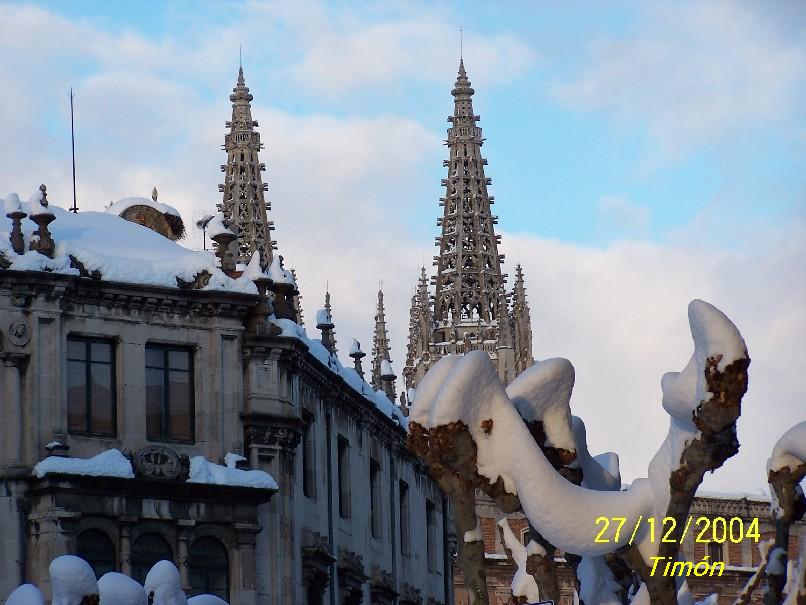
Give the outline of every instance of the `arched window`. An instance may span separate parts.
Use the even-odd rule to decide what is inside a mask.
[[[132,546],[131,558],[132,578],[136,580],[142,584],[145,580],[146,575],[153,565],[159,561],[166,560],[173,561],[173,552],[171,547],[166,540],[159,535],[154,533],[145,533],[136,539]]]
[[[97,529],[88,529],[79,534],[77,540],[77,555],[87,561],[90,565],[98,578],[107,572],[116,571],[117,567],[117,560],[115,548],[113,541],[102,531]]]
[[[229,602],[229,576],[228,557],[226,549],[219,540],[211,537],[201,537],[193,542],[189,550],[189,563],[191,595],[204,594],[211,594],[219,597]]]

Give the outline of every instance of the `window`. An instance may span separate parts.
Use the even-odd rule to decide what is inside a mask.
[[[382,538],[381,506],[381,472],[380,465],[375,459],[370,459],[370,494],[371,516],[371,532],[373,538]]]
[[[407,483],[401,480],[399,483],[399,498],[400,520],[400,549],[402,555],[409,555],[411,551],[410,536],[410,521],[409,498],[409,487]]]
[[[146,533],[137,538],[132,545],[131,558],[131,577],[143,585],[147,574],[153,565],[162,560],[166,560],[173,561],[173,551],[167,541],[158,534],[150,533]]]
[[[707,546],[708,555],[711,563],[716,562],[724,562],[723,557],[723,551],[722,544],[715,542],[709,542]]]
[[[202,537],[193,542],[189,550],[189,570],[191,590],[190,595],[211,594],[229,602],[229,576],[228,557],[226,549],[220,541],[211,537]]]
[[[146,345],[146,431],[148,440],[165,441],[192,442],[194,438],[194,398],[192,356],[189,349],[160,345]]]
[[[426,510],[427,540],[426,544],[427,556],[427,567],[429,572],[433,572],[436,571],[436,529],[435,508],[433,502],[426,500]]]
[[[95,573],[97,579],[107,572],[117,571],[117,559],[114,545],[112,541],[103,531],[96,529],[90,529],[82,532],[78,535],[77,542],[77,555],[89,563]]]
[[[316,472],[315,457],[316,453],[315,442],[315,430],[313,424],[307,424],[304,429],[303,437],[302,458],[302,468],[303,490],[304,496],[311,498],[316,498]]]
[[[67,339],[67,391],[68,425],[70,432],[110,436],[115,436],[115,415],[116,399],[114,346],[111,342],[99,339],[72,336]]]
[[[339,513],[342,518],[351,518],[350,470],[349,457],[349,441],[340,435],[337,440],[338,454],[338,474],[339,496]]]

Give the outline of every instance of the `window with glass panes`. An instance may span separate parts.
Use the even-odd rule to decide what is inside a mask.
[[[67,392],[68,426],[70,432],[109,436],[115,436],[116,393],[115,376],[115,351],[113,342],[101,339],[70,336],[67,340]]]
[[[194,438],[194,407],[193,362],[191,350],[185,348],[167,345],[148,344],[146,348],[146,433],[149,440],[162,441],[192,442]]]

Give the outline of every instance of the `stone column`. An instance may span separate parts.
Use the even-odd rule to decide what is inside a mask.
[[[257,535],[261,530],[260,524],[241,522],[233,525],[236,532],[237,548],[233,553],[230,565],[231,587],[230,602],[242,605],[258,605],[258,596],[256,582],[256,551]]]
[[[120,572],[131,577],[131,527],[136,521],[136,519],[124,518],[119,519],[120,529],[120,544],[119,542],[120,552],[119,556],[120,564]]]
[[[3,365],[5,391],[2,396],[6,403],[0,409],[3,416],[5,446],[2,451],[3,458],[0,462],[0,466],[6,476],[20,475],[25,474],[25,468],[23,456],[24,416],[24,407],[22,399],[22,378],[29,359],[27,354],[5,352],[0,354],[0,359]]]
[[[264,559],[260,564],[266,569],[268,584],[271,591],[270,603],[279,605],[297,602],[296,593],[298,583],[296,562],[298,557],[295,541],[294,494],[295,489],[294,474],[294,452],[301,439],[300,431],[288,426],[252,426],[247,429],[247,433],[251,460],[257,459],[259,468],[270,473],[278,483],[279,492],[273,496],[269,503],[260,507],[260,521],[264,528],[260,538],[264,548],[260,549]]]
[[[177,565],[180,575],[180,581],[182,588],[185,593],[189,593],[191,589],[189,573],[189,530],[195,525],[195,521],[186,519],[179,519],[177,522],[178,529],[177,536]]]

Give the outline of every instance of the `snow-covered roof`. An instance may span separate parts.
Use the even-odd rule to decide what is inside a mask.
[[[18,207],[27,213],[41,209],[37,191],[32,198],[33,202],[20,203],[17,194],[8,194],[2,203],[6,212],[0,215],[0,252],[10,264],[10,269],[25,271],[46,271],[68,275],[80,275],[79,270],[72,265],[71,256],[81,263],[87,272],[99,271],[102,280],[163,287],[177,288],[177,278],[191,283],[197,275],[205,271],[212,276],[204,289],[256,294],[258,289],[249,278],[232,279],[217,267],[216,258],[209,254],[188,249],[147,228],[121,218],[114,213],[89,211],[73,214],[51,203],[47,207],[56,218],[49,226],[55,243],[54,259],[27,249],[37,225],[30,219],[23,219],[22,226],[27,250],[21,255],[14,253],[10,242],[11,220],[6,217],[7,212]]]
[[[155,201],[152,199],[140,197],[127,197],[112,203],[105,208],[106,212],[114,214],[118,216],[122,215],[126,210],[133,206],[147,206],[155,209],[165,214],[170,214],[181,218],[179,211],[170,205]]]
[[[384,392],[380,390],[374,390],[372,386],[364,381],[353,368],[345,368],[338,359],[327,350],[319,339],[312,339],[308,337],[304,327],[299,325],[288,319],[273,319],[272,322],[282,330],[281,336],[286,336],[295,338],[307,345],[309,352],[333,372],[341,377],[353,389],[374,404],[377,409],[405,429],[408,427],[408,419],[397,406],[392,403]]]

